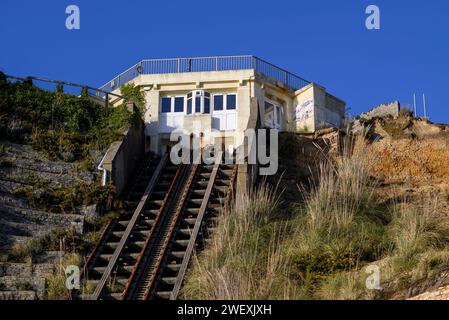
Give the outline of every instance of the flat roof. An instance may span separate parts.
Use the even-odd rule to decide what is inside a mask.
[[[241,55],[239,56],[223,56],[201,57],[179,58],[155,59],[145,59],[140,61],[103,85],[100,89],[111,92],[128,82],[143,74],[164,74],[183,73],[200,72],[219,71],[242,70],[253,69],[266,76],[281,82],[295,90],[302,88],[311,83],[303,78],[253,55]]]

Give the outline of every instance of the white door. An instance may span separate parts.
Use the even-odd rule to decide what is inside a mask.
[[[184,103],[184,97],[163,97],[161,100],[161,104],[159,121],[160,125],[160,133],[169,133],[177,129],[181,129],[183,126],[185,112]]]
[[[236,129],[237,116],[236,107],[236,94],[218,94],[213,96],[212,128],[221,131],[230,131]]]

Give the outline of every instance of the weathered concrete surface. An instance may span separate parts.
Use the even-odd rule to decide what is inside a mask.
[[[0,205],[0,228],[1,232],[0,237],[0,248],[2,251],[18,242],[25,241],[34,237],[44,236],[57,228],[72,229],[78,233],[82,233],[84,228],[84,216],[71,214],[55,214],[47,213],[43,211],[26,208],[13,207],[1,204]]]
[[[13,290],[15,291],[0,291],[0,300],[36,300],[37,296],[35,291],[19,291]]]
[[[380,117],[378,118],[390,116],[395,117],[395,118],[399,116],[400,109],[400,105],[399,101],[395,101],[390,103],[382,104],[374,108],[367,112],[361,114],[360,117],[362,119],[369,120],[373,118]]]
[[[362,134],[365,129],[366,129],[366,125],[364,125],[364,121],[370,120],[374,118],[379,118],[390,117],[397,118],[399,115],[401,107],[399,101],[395,101],[390,103],[382,104],[374,108],[367,112],[360,114],[359,117],[352,122],[351,129],[352,133],[357,134]]]
[[[45,299],[45,288],[46,278],[54,273],[54,265],[51,263],[37,264],[33,265],[20,263],[0,263],[0,300],[24,300]]]
[[[118,141],[113,143],[106,153],[103,162],[103,168],[107,170],[116,189],[117,194],[121,195],[125,189],[129,181],[132,177],[136,168],[143,156],[145,148],[144,126],[143,122],[139,121],[126,131],[122,141]]]
[[[35,150],[29,145],[18,144],[2,141],[4,148],[3,154],[1,156],[2,161],[7,161],[13,165],[8,168],[2,167],[0,171],[0,190],[3,188],[5,181],[22,185],[27,184],[28,177],[33,176],[38,180],[45,181],[48,187],[56,188],[75,184],[79,182],[91,183],[95,180],[93,174],[89,172],[76,170],[76,164],[62,161],[53,161],[48,159],[43,155]]]
[[[85,214],[90,217],[94,215],[91,207],[88,213],[80,209],[80,214],[59,214],[51,213],[32,207],[24,197],[20,197],[15,193],[19,189],[30,189],[37,195],[45,196],[45,190],[71,186],[78,183],[94,183],[95,175],[87,171],[77,170],[75,163],[48,160],[44,155],[33,150],[31,146],[12,143],[7,141],[1,141],[2,146],[0,156],[0,259],[7,257],[8,252],[14,245],[32,240],[41,239],[52,233],[55,229],[74,230],[79,233],[83,233]],[[60,253],[44,252],[35,257],[33,264],[15,263],[0,263],[0,300],[24,300],[45,299],[45,279],[54,272],[54,267]]]
[[[91,172],[75,170],[75,164],[62,161],[54,161],[46,159],[41,153],[35,151],[31,146],[2,141],[4,147],[0,156],[3,164],[0,169],[0,250],[5,250],[12,247],[15,243],[29,240],[33,237],[46,235],[56,228],[72,229],[82,234],[84,226],[84,218],[82,214],[53,214],[32,207],[26,199],[15,195],[15,191],[21,188],[33,188],[37,194],[45,188],[57,188],[70,186],[79,182],[92,183],[95,178]],[[33,185],[37,183],[39,186]]]

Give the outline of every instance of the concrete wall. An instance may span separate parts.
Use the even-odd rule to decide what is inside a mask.
[[[144,154],[145,145],[144,132],[144,123],[140,121],[135,124],[124,133],[124,137],[122,141],[114,142],[108,150],[103,161],[103,168],[109,171],[110,179],[115,187],[118,195],[122,194],[131,178],[132,178],[138,165]]]
[[[315,124],[316,129],[331,127],[340,128],[342,124],[343,120],[345,116],[345,103],[342,101],[327,93],[323,90],[324,92],[321,92],[321,96],[324,93],[324,105],[317,105],[316,111]]]
[[[345,115],[345,103],[341,100],[327,93],[325,88],[313,83],[295,92],[295,98],[294,103],[295,109],[296,131],[299,132],[313,132],[319,129],[329,127],[340,127]]]
[[[400,109],[400,105],[399,101],[395,101],[390,103],[382,104],[374,108],[367,112],[360,114],[360,118],[367,120],[377,117],[384,117],[389,116],[398,117],[399,115]]]
[[[316,106],[315,95],[315,88],[312,84],[295,92],[295,96],[293,105],[294,109],[293,110],[295,118],[295,132],[315,132],[315,112]]]
[[[217,93],[237,93],[237,120],[236,129],[233,133],[227,132],[214,132],[211,127],[211,123],[204,116],[194,115],[185,115],[184,132],[190,130],[193,122],[199,122],[203,130],[210,133],[205,139],[209,143],[213,143],[216,138],[221,139],[222,136],[228,138],[231,134],[233,139],[227,139],[228,141],[232,140],[235,147],[243,143],[244,135],[244,130],[247,128],[249,120],[254,110],[251,109],[251,83],[249,80],[254,77],[254,70],[233,70],[229,71],[203,72],[145,75],[141,75],[132,82],[142,86],[145,92],[146,102],[146,111],[144,116],[145,124],[145,134],[150,140],[150,150],[156,153],[160,154],[165,151],[165,145],[170,144],[169,139],[169,135],[159,133],[159,118],[160,100],[162,96],[179,94],[180,95],[185,95],[195,90],[204,90],[212,94]]]

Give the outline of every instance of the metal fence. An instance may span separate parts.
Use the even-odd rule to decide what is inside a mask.
[[[106,108],[109,107],[110,99],[115,100],[115,102],[119,101],[124,100],[124,97],[118,94],[112,93],[110,91],[85,85],[78,84],[65,81],[58,80],[54,80],[41,77],[29,76],[25,78],[6,74],[3,75],[7,78],[22,81],[37,81],[41,83],[45,83],[50,85],[48,87],[40,86],[41,89],[52,91],[51,84],[56,85],[53,89],[57,90],[61,90],[61,92],[70,93],[65,90],[67,86],[68,87],[81,89],[79,96],[88,95],[90,94],[93,97],[99,96],[103,98],[101,101]],[[70,94],[78,95],[74,93]]]
[[[253,69],[269,77],[281,82],[295,90],[299,89],[309,84],[310,82],[300,77],[255,56],[248,55],[242,56],[225,56],[205,57],[183,58],[161,59],[146,59],[141,61],[125,71],[101,87],[100,89],[110,92],[120,87],[127,82],[142,74],[160,74],[175,73],[194,72],[217,71]]]

